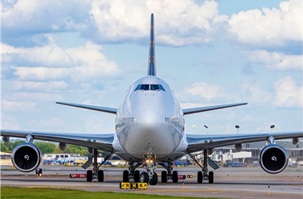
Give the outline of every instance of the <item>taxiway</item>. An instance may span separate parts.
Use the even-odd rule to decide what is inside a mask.
[[[122,171],[126,168],[104,168],[105,176],[105,182],[102,183],[96,182],[87,183],[85,179],[73,179],[69,178],[69,174],[74,173],[85,173],[85,170],[77,167],[51,166],[43,166],[43,176],[37,177],[34,172],[27,174],[21,173],[17,171],[6,168],[1,168],[1,186],[26,187],[36,187],[74,189],[90,191],[123,192],[139,193],[165,195],[178,196],[207,197],[234,198],[244,198],[248,199],[257,198],[274,198],[303,199],[303,167],[292,168],[288,168],[283,172],[276,175],[267,174],[257,167],[247,168],[221,168],[215,172],[215,184],[196,184],[196,173],[199,169],[195,167],[175,168],[181,175],[191,175],[194,177],[183,180],[179,180],[178,184],[168,183],[159,183],[155,186],[149,185],[147,190],[136,190],[127,191],[118,189],[122,178]],[[160,173],[161,169],[157,172]]]

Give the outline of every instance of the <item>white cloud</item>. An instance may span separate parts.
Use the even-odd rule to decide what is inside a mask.
[[[301,55],[287,55],[282,53],[276,52],[270,52],[263,50],[258,50],[254,51],[250,51],[248,52],[247,53],[250,59],[254,61],[262,64],[272,69],[286,70],[291,69],[303,70],[303,56]]]
[[[191,86],[187,91],[187,93],[192,95],[194,96],[198,96],[206,100],[207,101],[209,101],[223,96],[223,94],[219,86],[210,84],[203,82],[199,82],[201,83],[196,83]]]
[[[218,15],[218,4],[214,1],[204,1],[201,5],[189,0],[179,0],[172,2],[168,0],[158,1],[149,0],[140,2],[131,0],[121,1],[114,0],[112,1],[93,1],[91,13],[92,17],[97,28],[102,36],[110,40],[123,40],[128,39],[132,40],[136,38],[142,38],[147,36],[149,31],[149,13],[155,13],[156,27],[157,41],[172,45],[181,45],[194,43],[207,42],[215,38],[212,36],[216,33],[217,29],[221,28],[226,21],[227,17]]]
[[[261,86],[257,84],[255,80],[253,81],[248,81],[244,83],[241,87],[241,92],[246,96],[244,97],[247,101],[251,102],[258,103],[267,103],[271,101],[272,100],[272,96],[269,91],[264,90]]]
[[[251,44],[263,46],[280,46],[285,45],[289,42],[293,41],[297,42],[301,42],[303,40],[303,36],[302,32],[303,28],[303,16],[302,18],[303,2],[300,0],[281,1],[279,9],[273,8],[271,9],[267,8],[263,8],[262,11],[257,9],[245,11],[242,11],[237,14],[232,15],[229,21],[230,31],[236,38],[239,42],[246,44]]]
[[[70,78],[74,80],[82,80],[99,77],[112,76],[116,76],[120,71],[116,63],[108,59],[101,51],[101,47],[98,45],[90,42],[86,42],[85,45],[72,48],[63,48],[55,44],[50,44],[41,47],[25,48],[16,48],[2,43],[3,52],[2,50],[3,63],[8,66],[13,66],[14,73],[19,79],[34,80],[56,80],[62,78]]]
[[[5,31],[9,31],[14,34],[17,34],[14,30],[18,29],[20,33],[21,32],[38,32],[36,33],[46,32],[68,30],[77,30],[81,29],[85,26],[85,22],[89,16],[88,13],[90,0],[75,1],[71,0],[59,1],[61,0],[43,1],[36,0],[16,1],[7,1],[1,1],[1,9],[2,27]]]
[[[2,107],[1,107],[3,111],[31,111],[36,107],[36,103],[34,102],[27,102],[13,101],[3,100],[2,98]]]
[[[18,90],[37,91],[46,91],[59,90],[63,90],[68,88],[68,85],[63,81],[49,81],[45,82],[27,81],[12,81],[11,84],[11,89]]]
[[[11,94],[10,95],[5,97],[11,100],[20,101],[31,101],[35,102],[42,101],[51,102],[58,101],[62,100],[62,96],[60,94],[43,92],[15,92]]]
[[[275,84],[275,97],[273,103],[273,105],[280,107],[298,107],[303,108],[303,85],[297,85],[297,84],[294,79],[288,76],[278,80]]]

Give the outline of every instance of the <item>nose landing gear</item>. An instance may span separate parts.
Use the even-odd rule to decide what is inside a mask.
[[[143,166],[144,165],[146,167],[146,171],[148,172],[142,172],[140,178],[141,182],[149,182],[150,185],[156,185],[158,182],[158,177],[156,171],[155,173],[156,165],[156,155],[151,154],[147,154],[143,156],[144,160]]]

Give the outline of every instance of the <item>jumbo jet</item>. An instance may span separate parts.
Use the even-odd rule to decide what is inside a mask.
[[[218,165],[207,156],[215,148],[234,144],[237,150],[241,150],[243,143],[262,141],[267,141],[268,145],[261,150],[259,157],[260,165],[265,172],[276,174],[284,170],[288,163],[288,155],[286,149],[274,143],[276,139],[292,138],[295,145],[303,135],[302,131],[295,132],[240,134],[229,135],[219,134],[209,135],[185,133],[185,116],[192,114],[244,105],[248,103],[238,103],[182,109],[168,84],[156,75],[154,28],[154,17],[151,13],[150,43],[147,75],[134,82],[129,88],[126,95],[119,108],[103,107],[72,103],[56,102],[58,104],[87,109],[116,115],[115,124],[115,132],[108,134],[71,134],[55,132],[50,133],[35,131],[1,130],[1,135],[4,141],[8,142],[10,137],[26,138],[26,142],[17,146],[12,152],[12,163],[20,172],[30,172],[38,169],[41,159],[41,151],[33,144],[33,140],[42,140],[58,142],[61,150],[65,149],[67,143],[87,147],[92,155],[82,167],[86,169],[93,163],[92,170],[87,170],[87,182],[95,181],[104,182],[104,171],[99,167],[114,154],[128,162],[129,166],[128,170],[124,170],[122,180],[126,182],[146,182],[155,186],[158,182],[158,176],[156,172],[158,165],[166,169],[161,172],[161,183],[169,182],[178,183],[178,171],[173,170],[173,162],[186,155],[190,156],[201,168],[197,173],[197,183],[207,182],[214,183],[214,171],[208,171],[208,165],[217,170]],[[103,163],[97,164],[97,156],[100,151],[108,152]],[[196,157],[195,153],[202,151],[204,156],[202,166]],[[139,165],[145,169],[143,173],[138,170]]]

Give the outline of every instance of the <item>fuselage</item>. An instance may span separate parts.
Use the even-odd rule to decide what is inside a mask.
[[[166,82],[155,76],[146,76],[134,82],[128,90],[122,103],[117,112],[116,119],[116,142],[114,142],[115,153],[124,159],[131,162],[136,161],[141,161],[144,155],[149,154],[156,155],[158,162],[171,162],[185,155],[184,152],[187,147],[187,144],[184,133],[184,119],[182,110],[172,91]]]

